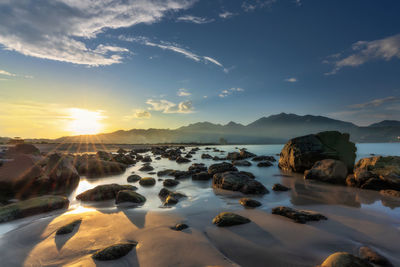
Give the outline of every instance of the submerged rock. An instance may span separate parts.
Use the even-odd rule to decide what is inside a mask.
[[[127,182],[131,183],[139,181],[141,178],[141,176],[134,174],[127,177]]]
[[[383,256],[378,253],[370,248],[365,246],[359,248],[359,257],[364,260],[377,265],[380,266],[391,267],[393,266],[390,261]]]
[[[192,180],[203,181],[210,180],[212,177],[212,175],[207,172],[203,171],[203,172],[193,174],[192,176]]]
[[[251,220],[247,218],[237,214],[230,212],[222,212],[214,218],[212,222],[218,226],[221,227],[231,226],[244,224],[252,222],[251,221]]]
[[[142,195],[132,190],[122,190],[118,192],[116,198],[116,202],[114,203],[118,204],[124,202],[129,202],[139,204],[146,202],[146,198]]]
[[[236,160],[231,163],[235,166],[250,166],[252,165],[249,161],[245,160]]]
[[[320,266],[321,267],[373,267],[370,263],[355,256],[346,252],[337,252],[335,253],[330,255]]]
[[[252,157],[252,161],[269,161],[274,162],[277,160],[272,156],[257,156],[253,158]]]
[[[140,185],[145,186],[152,186],[156,184],[156,180],[154,178],[150,177],[143,177],[145,178],[141,178],[139,182]]]
[[[303,224],[309,221],[313,221],[326,220],[328,219],[323,215],[312,211],[300,210],[293,209],[288,207],[282,207],[284,206],[280,207],[277,207],[272,209],[272,214],[280,215],[291,219],[298,223],[302,223]]]
[[[134,190],[138,189],[134,186],[130,185],[108,184],[105,184],[107,185],[99,185],[92,189],[90,189],[76,196],[76,199],[83,201],[100,201],[114,199],[116,198],[118,192],[122,190]]]
[[[63,235],[71,233],[75,228],[77,226],[82,223],[82,219],[78,219],[62,227],[57,230],[56,235]]]
[[[94,254],[92,256],[93,259],[103,261],[111,260],[115,260],[120,258],[128,254],[137,244],[136,242],[134,243],[122,243],[113,245],[98,251]]]
[[[207,171],[207,166],[206,168],[205,164],[201,163],[193,163],[188,169],[188,171],[195,173],[197,173]]]
[[[265,194],[270,192],[261,183],[255,180],[244,174],[238,172],[230,171],[231,172],[218,173],[213,176],[213,188],[219,188],[227,190],[235,191],[239,191],[245,194]]]
[[[59,209],[64,209],[68,208],[69,204],[68,198],[61,196],[41,196],[10,204],[0,207],[0,223],[18,219],[43,213],[53,211]]]
[[[346,184],[347,173],[348,173],[346,165],[342,162],[337,160],[329,159],[324,159],[326,160],[317,161],[310,170],[306,170],[304,173],[304,179],[311,180],[316,180],[322,182],[337,184]]]
[[[172,179],[167,179],[163,181],[163,185],[166,187],[172,187],[178,185],[180,182],[176,180]]]
[[[239,201],[240,204],[245,207],[249,207],[253,208],[258,207],[262,205],[259,201],[248,198],[241,198]]]
[[[173,174],[174,170],[172,169],[164,169],[166,170],[159,171],[157,172],[157,176],[161,176],[160,177],[164,176],[168,176]]]
[[[210,159],[213,157],[211,155],[207,154],[202,154],[201,157],[203,159]]]
[[[349,141],[349,134],[345,134],[335,131],[328,131],[315,134],[308,135],[292,139],[285,145],[280,154],[279,167],[285,170],[303,173],[306,170],[310,169],[318,161],[325,159],[334,159],[342,161],[346,166],[350,173],[353,171],[354,163],[356,156],[356,148],[355,144]]]
[[[256,165],[259,167],[269,167],[274,165],[270,162],[268,161],[262,161],[264,162],[260,162]]]
[[[208,171],[209,174],[213,175],[217,173],[227,172],[228,171],[237,171],[237,168],[232,165],[231,163],[223,162],[222,163],[212,164],[213,165],[209,166]]]

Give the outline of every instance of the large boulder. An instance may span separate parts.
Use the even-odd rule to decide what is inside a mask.
[[[245,194],[265,194],[269,191],[259,182],[251,178],[247,175],[239,172],[233,171],[227,171],[229,172],[218,173],[213,176],[213,187],[228,190],[235,191],[239,191]]]
[[[107,161],[91,158],[86,156],[82,156],[75,159],[75,166],[79,173],[79,174],[84,175],[91,178],[107,176],[108,175],[114,175],[123,173],[126,169],[127,165],[117,162],[111,161]]]
[[[308,180],[315,180],[323,182],[331,183],[336,184],[345,184],[347,175],[348,174],[347,167],[343,162],[337,160],[329,159],[324,159],[326,160],[317,161],[311,169],[304,172],[304,178]]]
[[[106,200],[115,199],[119,191],[126,190],[134,190],[138,189],[134,186],[130,185],[108,184],[105,184],[107,185],[99,185],[92,189],[90,189],[76,196],[76,199],[83,201],[101,201]]]
[[[208,171],[209,174],[213,175],[217,173],[220,173],[228,171],[237,171],[237,168],[232,165],[231,163],[223,162],[222,163],[212,164],[213,165],[209,166]]]
[[[337,252],[333,254],[332,254],[327,258],[325,260],[320,266],[321,267],[373,267],[371,264],[364,260],[360,258],[346,252]]]
[[[312,134],[292,139],[285,145],[280,154],[279,167],[282,169],[302,173],[306,170],[310,169],[316,162],[325,159],[334,159],[342,161],[347,167],[349,173],[353,172],[354,163],[356,156],[356,148],[355,144],[349,141],[349,134],[337,132],[338,131],[328,131],[316,134]]]
[[[35,215],[42,213],[48,212],[59,209],[64,209],[68,208],[69,204],[68,198],[61,196],[42,196],[40,197],[32,198],[27,200],[21,201],[11,204],[0,207],[0,223],[22,218]]]

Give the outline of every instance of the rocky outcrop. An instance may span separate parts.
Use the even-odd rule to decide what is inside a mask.
[[[235,167],[231,164],[226,162],[221,162],[223,163],[211,164],[213,165],[209,166],[208,171],[209,174],[214,175],[214,174],[219,173],[230,171],[237,171],[237,168]]]
[[[61,196],[41,196],[18,202],[0,207],[0,223],[35,215],[60,209],[64,209],[68,208],[69,204],[68,198]]]
[[[138,204],[144,204],[142,203],[146,202],[146,198],[142,195],[132,190],[122,190],[118,192],[116,198],[116,202],[114,203],[118,204],[124,202],[128,202]]]
[[[325,259],[325,261],[318,267],[372,267],[374,266],[362,259],[346,252],[336,252]]]
[[[230,212],[222,212],[213,219],[213,224],[215,224],[220,227],[232,226],[244,224],[252,222],[251,221],[251,220],[247,218],[237,214]]]
[[[313,221],[326,220],[328,219],[323,215],[312,211],[301,210],[297,210],[292,208],[286,207],[277,207],[272,209],[272,214],[274,214],[286,217],[291,219],[297,223],[299,223],[303,224],[309,221]]]
[[[292,139],[285,145],[280,154],[279,167],[285,170],[303,173],[306,170],[310,169],[318,161],[325,159],[334,159],[342,161],[346,166],[350,173],[353,171],[354,163],[356,156],[356,148],[355,144],[349,141],[349,135],[334,131],[329,131],[308,135]]]
[[[71,233],[75,228],[76,227],[81,224],[82,220],[83,219],[78,219],[64,226],[63,226],[56,231],[56,235],[63,235]]]
[[[337,160],[329,159],[324,159],[326,160],[317,161],[310,170],[306,170],[304,173],[304,179],[311,180],[316,180],[322,182],[337,184],[345,184],[348,172],[346,165],[342,162]]]
[[[99,185],[92,189],[90,189],[76,196],[76,199],[83,201],[100,201],[114,199],[116,198],[118,192],[122,190],[134,190],[138,189],[134,186],[130,185],[108,184],[105,184],[107,185]]]
[[[136,242],[133,242],[129,243],[122,243],[113,245],[98,251],[91,256],[95,260],[103,261],[114,260],[118,259],[128,254],[137,244]]]
[[[84,155],[82,156],[78,156],[74,159],[75,163],[75,167],[80,175],[84,175],[91,178],[103,177],[103,176],[120,174],[125,172],[127,166],[121,163],[110,161],[106,161],[92,158],[88,155]]]
[[[239,201],[239,202],[242,206],[247,207],[253,208],[258,207],[262,205],[259,201],[248,198],[241,198]]]
[[[213,176],[213,188],[217,188],[234,191],[239,191],[245,194],[265,194],[269,191],[259,182],[255,180],[250,178],[246,175],[235,171],[230,171],[228,172],[218,173]]]

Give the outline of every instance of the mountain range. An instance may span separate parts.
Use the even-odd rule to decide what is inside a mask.
[[[121,130],[110,133],[106,133],[94,135],[72,136],[62,137],[54,140],[38,139],[26,140],[35,142],[42,141],[61,143],[76,143],[85,142],[127,144],[158,143],[225,143],[270,144],[281,144],[294,137],[323,131],[334,130],[349,133],[352,141],[360,143],[367,142],[399,142],[400,134],[400,121],[391,121],[387,120],[367,126],[361,127],[349,122],[337,120],[322,116],[307,115],[303,116],[292,114],[280,113],[280,114],[263,117],[247,125],[243,125],[232,121],[224,125],[207,122],[200,122],[174,129],[143,129]]]

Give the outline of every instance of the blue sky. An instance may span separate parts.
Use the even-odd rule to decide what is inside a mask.
[[[68,133],[66,127],[59,126],[70,120],[67,109],[76,108],[98,112],[105,126],[103,131],[137,128],[173,128],[199,121],[222,123],[232,121],[247,124],[260,117],[282,112],[323,115],[364,125],[386,119],[400,119],[400,1],[356,0],[347,1],[295,0],[221,0],[215,1],[170,0],[166,1],[122,0],[93,1],[89,0],[57,0],[19,1],[3,0],[0,4],[0,95],[1,99],[0,136],[11,136],[54,137]]]

